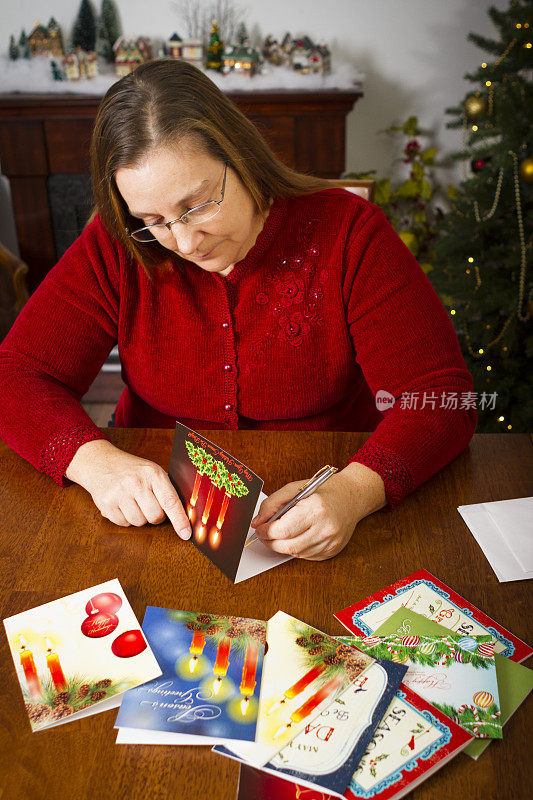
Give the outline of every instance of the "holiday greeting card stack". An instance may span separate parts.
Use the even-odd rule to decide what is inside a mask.
[[[118,580],[113,580],[3,620],[32,729],[37,731],[120,705],[116,723],[118,744],[212,745],[215,752],[241,762],[238,799],[306,797],[324,800],[326,796],[389,799],[403,796],[462,750],[476,759],[493,739],[502,739],[502,727],[533,687],[533,672],[519,665],[533,650],[428,573],[424,569],[335,615],[352,635],[334,638],[279,610],[268,622],[216,613],[147,607],[141,630]]]

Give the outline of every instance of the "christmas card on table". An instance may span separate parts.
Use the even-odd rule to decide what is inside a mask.
[[[389,658],[399,663],[408,664],[409,668],[404,680],[406,685],[464,728],[476,738],[502,738],[502,728],[500,706],[492,637],[488,636],[459,636],[451,634],[447,630],[443,635],[432,633],[433,624],[425,618],[399,608],[372,636],[357,638],[354,643],[374,657]]]
[[[143,623],[143,631],[163,671],[161,677],[125,693],[115,725],[120,728],[116,743],[211,744],[222,741],[239,740],[243,742],[255,741],[258,701],[261,681],[266,634],[265,622],[239,617],[228,617],[205,613],[180,611],[148,606]]]
[[[266,495],[261,492],[263,481],[245,465],[215,444],[178,422],[175,431],[169,469],[169,476],[178,493],[191,524],[193,544],[233,582],[238,583],[263,572],[292,558],[272,552],[258,539],[245,549],[246,540],[256,534],[250,524]]]
[[[472,738],[469,734],[402,684],[380,722],[363,757],[353,774],[344,795],[349,800],[358,800],[362,798],[376,800],[395,800],[405,795],[433,774],[464,748]],[[295,786],[269,773],[241,765],[237,800],[299,800],[327,800],[327,796],[318,790],[312,791],[302,786]]]
[[[449,629],[454,633],[473,636],[490,634],[494,639],[496,652],[519,663],[533,653],[533,649],[455,592],[426,570],[421,569],[416,572],[361,601],[338,612],[334,616],[352,633],[366,635],[370,635],[399,608],[411,610]]]
[[[401,665],[385,661],[376,661],[352,683],[315,719],[262,769],[303,787],[324,790],[341,798],[375,731],[399,686],[407,668]],[[346,645],[341,651],[349,656],[356,652]],[[229,751],[216,747],[216,751],[232,756]]]
[[[119,581],[115,579],[5,619],[4,625],[32,729],[37,731],[118,706],[123,692],[161,674],[161,670],[144,637]]]
[[[503,726],[533,689],[533,671],[499,654],[495,654],[494,658],[496,671],[502,726]],[[416,635],[423,634],[441,636],[447,634],[447,629],[426,618],[404,609],[399,627],[404,630],[409,626],[409,633]],[[465,753],[476,760],[490,743],[491,739],[477,739],[465,748]]]
[[[255,766],[263,766],[321,714],[345,690],[374,663],[374,659],[356,649],[341,644],[333,638],[280,611],[267,622],[267,637],[268,651],[265,657],[258,716],[257,734],[255,744],[229,747],[233,754]]]

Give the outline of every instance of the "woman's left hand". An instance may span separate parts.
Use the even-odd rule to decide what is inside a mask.
[[[257,516],[252,522],[257,536],[271,549],[276,552],[312,560],[325,560],[337,555],[348,543],[359,521],[370,512],[383,506],[386,502],[381,478],[365,466],[354,463],[332,476],[311,495],[300,501],[279,519],[271,523],[266,522],[274,513],[297,494],[308,481],[304,480],[287,484],[264,500]],[[365,478],[371,481],[371,491],[378,496],[378,503],[375,498],[369,511],[369,490],[365,484]]]

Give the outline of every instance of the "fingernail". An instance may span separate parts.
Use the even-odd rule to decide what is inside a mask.
[[[256,515],[252,520],[251,524],[253,525],[254,524],[259,520],[259,515]]]
[[[185,528],[181,530],[180,530],[178,535],[184,540],[188,540],[191,536],[191,532],[190,528]]]

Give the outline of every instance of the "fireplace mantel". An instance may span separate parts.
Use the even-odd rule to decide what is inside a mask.
[[[89,142],[96,112],[101,98],[95,96],[14,94],[0,96],[0,163],[3,174],[9,179],[21,256],[30,268],[30,288],[34,290],[58,258],[53,231],[49,194],[49,178],[54,175],[87,173],[89,169]],[[319,92],[269,91],[228,95],[257,126],[280,158],[288,165],[300,171],[328,178],[338,178],[345,169],[345,119],[361,95],[361,91],[328,90]]]

